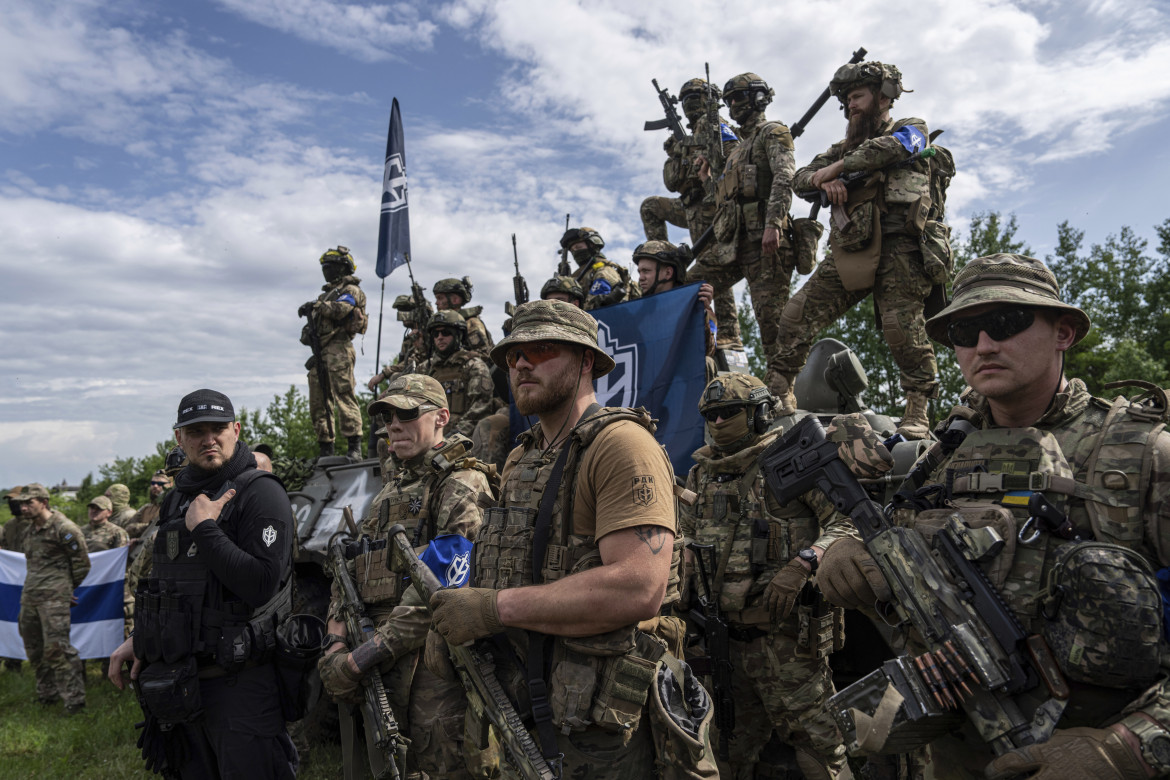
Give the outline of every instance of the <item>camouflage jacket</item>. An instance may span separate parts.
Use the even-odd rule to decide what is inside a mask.
[[[583,308],[588,311],[642,297],[638,283],[632,281],[628,272],[625,268],[609,261],[602,252],[598,252],[589,262],[583,265],[574,273],[574,277],[587,294]]]
[[[721,213],[728,211],[739,211],[736,221],[749,232],[761,231],[767,227],[774,227],[783,231],[786,227],[792,198],[793,173],[795,169],[793,140],[787,126],[777,121],[769,121],[761,111],[739,128],[740,142],[728,157],[724,171],[715,184],[717,206]]]
[[[129,545],[129,537],[125,529],[108,520],[99,524],[89,523],[84,530],[83,534],[89,553],[121,547]]]
[[[443,432],[447,435],[457,433],[470,437],[479,421],[494,411],[494,386],[487,363],[479,353],[466,350],[457,350],[445,358],[437,352],[419,369],[418,373],[427,374],[442,384],[447,395],[451,418]]]
[[[23,541],[26,531],[30,524],[28,520],[20,514],[10,519],[0,530],[0,549],[20,552],[23,548]]]
[[[51,516],[41,525],[30,523],[23,542],[23,551],[26,557],[27,573],[21,599],[48,597],[68,598],[89,572],[90,562],[86,542],[79,527],[57,510],[52,510]]]
[[[135,511],[128,506],[118,507],[116,505],[108,521],[119,527],[125,528],[131,521],[135,515]]]
[[[366,308],[366,296],[359,286],[361,280],[355,276],[347,275],[334,283],[323,285],[323,292],[318,298],[313,312],[322,349],[336,343],[348,343],[353,337],[347,330],[347,324],[356,314],[355,310],[359,310],[364,315]],[[306,345],[310,344],[306,325],[302,333],[301,342]]]
[[[478,315],[482,312],[482,306],[466,307],[454,310],[464,318],[467,326],[467,341],[469,349],[489,357],[494,342],[486,326]]]
[[[147,527],[158,518],[160,505],[152,502],[141,507],[124,527],[129,537],[133,539],[140,537]]]
[[[707,157],[711,166],[713,177],[717,177],[723,171],[723,163],[738,143],[738,139],[726,138],[734,133],[727,131],[722,146],[723,160],[711,160],[712,154],[706,150],[719,145],[719,138],[712,132],[708,119],[703,114],[690,127],[693,135],[682,143],[670,135],[664,145],[668,156],[663,168],[663,181],[668,191],[678,193],[685,209],[691,210],[706,200],[712,206],[708,185],[700,178],[695,160],[701,155]],[[720,117],[721,126],[730,124],[725,118]]]

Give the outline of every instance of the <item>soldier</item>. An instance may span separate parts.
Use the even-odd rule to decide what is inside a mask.
[[[380,383],[401,372],[412,373],[418,370],[429,357],[428,345],[425,333],[419,326],[419,315],[416,311],[416,303],[412,295],[398,295],[393,305],[397,312],[397,319],[403,323],[405,331],[401,348],[393,363],[384,367],[367,382],[367,388],[375,393]]]
[[[465,319],[467,326],[467,339],[468,349],[480,353],[487,359],[494,342],[479,314],[483,311],[481,306],[467,307],[472,297],[473,286],[469,277],[465,276],[461,279],[451,278],[439,280],[433,287],[436,309],[440,311],[448,310],[455,311]]]
[[[362,677],[372,673],[381,674],[404,733],[412,740],[404,773],[424,772],[431,777],[470,778],[464,764],[461,739],[452,738],[462,734],[466,699],[460,682],[439,678],[418,661],[431,619],[424,605],[401,605],[410,582],[386,568],[384,551],[361,554],[348,565],[376,632],[362,643],[346,636],[341,589],[334,585],[325,654],[318,663],[324,688],[337,702],[348,702],[360,695]],[[369,411],[387,421],[385,432],[397,465],[394,478],[372,502],[360,530],[374,542],[388,539],[388,530],[400,523],[413,533],[412,545],[425,545],[441,535],[457,534],[473,541],[483,519],[479,498],[494,499],[498,485],[494,470],[467,456],[472,442],[458,433],[444,439],[443,431],[449,420],[446,392],[433,377],[406,373],[391,381],[387,395],[370,405]]]
[[[744,73],[728,81],[722,92],[733,121],[739,122],[740,142],[729,155],[723,172],[714,185],[717,210],[713,226],[715,240],[719,242],[717,254],[691,268],[690,277],[710,281],[719,295],[741,279],[747,279],[764,352],[770,356],[776,348],[780,313],[789,296],[795,261],[790,235],[791,229],[789,213],[794,165],[793,142],[787,126],[778,121],[768,121],[764,113],[775,92],[755,73]],[[701,167],[700,173],[705,179],[715,175],[708,164]]]
[[[73,593],[89,572],[90,562],[85,541],[80,529],[60,512],[49,507],[50,495],[43,485],[33,483],[24,487],[16,498],[20,504],[22,513],[29,523],[23,542],[23,552],[26,558],[27,572],[21,596],[21,606],[18,623],[26,654],[36,674],[38,702],[49,706],[63,699],[66,713],[71,715],[83,711],[85,703],[84,667],[70,641],[70,605],[77,602]]]
[[[586,296],[583,308],[588,311],[641,297],[637,284],[632,284],[628,270],[607,260],[602,250],[606,243],[597,231],[589,227],[571,228],[564,233],[560,242],[561,248],[571,253],[579,268],[572,276],[580,285]]]
[[[450,418],[444,433],[449,434],[459,433],[470,438],[478,422],[494,410],[493,393],[494,388],[487,364],[482,356],[465,348],[466,323],[458,313],[449,310],[437,312],[430,320],[427,329],[433,343],[433,354],[422,372],[436,379],[447,393]]]
[[[131,541],[132,553],[137,547],[137,541],[148,526],[158,517],[161,500],[164,495],[172,486],[173,482],[163,469],[158,469],[153,474],[148,486],[148,503],[139,508],[131,520],[125,527]]]
[[[123,529],[127,527],[135,515],[135,510],[129,506],[130,490],[125,484],[116,483],[109,486],[103,495],[111,501],[113,510],[109,521]]]
[[[738,143],[738,138],[721,115],[718,129],[710,128],[709,113],[722,97],[720,90],[702,78],[693,78],[686,82],[679,91],[679,99],[692,136],[685,141],[679,141],[671,134],[663,144],[668,156],[663,169],[663,180],[668,191],[680,193],[678,198],[651,196],[642,201],[641,216],[647,241],[668,241],[666,222],[688,229],[692,247],[712,224],[716,213],[715,202],[708,184],[699,175],[700,159],[708,159],[713,176],[717,178],[722,172],[726,157]],[[717,318],[726,325],[719,341],[720,347],[742,349],[734,292],[728,288],[720,291],[714,303]],[[716,246],[713,242],[697,261],[717,265],[713,257]]]
[[[275,665],[276,629],[292,610],[293,520],[288,496],[277,477],[257,469],[250,448],[241,440],[231,400],[222,393],[202,388],[186,395],[178,405],[174,437],[191,462],[176,477],[175,486],[163,503],[154,543],[152,571],[137,591],[135,634],[111,654],[109,679],[123,689],[122,666],[129,661],[148,718],[141,738],[145,757],[184,777],[241,777],[294,778],[298,755],[286,732]]]
[[[21,505],[18,499],[23,486],[16,486],[9,491],[6,497],[7,504],[12,517],[4,526],[0,527],[0,549],[16,551],[22,550],[24,534],[29,524],[28,519],[24,517],[20,509]]]
[[[907,166],[898,165],[928,145],[927,128],[921,118],[890,120],[890,106],[903,91],[899,69],[875,61],[841,66],[829,86],[845,108],[848,118],[847,136],[796,173],[797,191],[823,190],[833,206],[830,234],[832,252],[782,311],[777,352],[770,355],[768,382],[787,410],[796,409],[793,382],[806,360],[815,335],[872,292],[881,330],[900,369],[902,390],[906,393],[906,407],[898,431],[909,438],[926,438],[929,432],[928,400],[937,394],[936,360],[924,328],[924,304],[934,285],[945,280],[946,271],[932,279],[925,268],[920,240],[931,204],[928,162],[922,159]],[[842,173],[873,172],[860,187],[848,191],[838,178]]]
[[[665,292],[687,283],[686,266],[689,260],[689,253],[664,240],[658,241],[652,240],[635,247],[633,259],[638,271],[638,283],[643,297],[648,297],[661,292]],[[716,370],[715,356],[718,332],[716,314],[712,309],[713,287],[705,282],[700,285],[697,297],[704,307],[706,330],[705,337],[708,380],[714,377]]]
[[[347,441],[347,457],[361,459],[362,421],[354,386],[355,353],[351,341],[355,335],[365,333],[368,321],[365,309],[366,296],[359,286],[354,259],[345,246],[325,251],[319,260],[326,281],[321,295],[315,300],[304,303],[298,310],[298,316],[310,318],[302,330],[301,343],[313,347],[312,331],[315,327],[320,352],[307,361],[310,410],[322,457],[334,455],[335,427],[335,409],[340,415],[340,431]],[[322,387],[318,361],[324,364],[327,387]]]
[[[1092,323],[1082,310],[1062,301],[1057,280],[1041,261],[1019,255],[1000,254],[974,259],[955,276],[952,303],[924,324],[929,337],[953,349],[969,389],[965,405],[952,410],[937,456],[926,458],[918,497],[939,496],[944,508],[929,499],[917,506],[897,503],[896,523],[928,532],[939,516],[960,518],[974,528],[991,524],[1012,545],[988,562],[1001,596],[1029,634],[1039,634],[1048,644],[1073,693],[1051,739],[996,756],[967,725],[961,739],[945,738],[931,745],[935,763],[955,778],[1136,778],[1170,776],[1170,683],[1166,679],[1161,594],[1151,572],[1170,565],[1170,435],[1162,429],[1167,415],[1164,398],[1145,403],[1091,397],[1083,382],[1063,375],[1064,353],[1087,335]],[[863,545],[843,540],[824,555],[818,579],[826,597],[844,607],[871,606],[893,596]],[[1014,489],[1018,481],[1029,491],[1037,485],[1051,512],[1038,522]]]
[[[768,489],[756,458],[783,433],[779,428],[769,431],[775,400],[758,378],[741,373],[724,374],[708,384],[698,404],[711,443],[696,451],[686,486],[700,497],[692,507],[681,507],[680,525],[686,541],[713,546],[719,572],[708,569],[712,592],[729,624],[735,729],[730,742],[729,763],[720,762],[720,777],[751,780],[761,751],[773,729],[795,748],[798,764],[806,778],[835,778],[846,762],[842,739],[824,704],[834,692],[828,656],[835,640],[831,626],[824,637],[806,634],[803,646],[798,638],[799,620],[795,606],[824,552],[839,539],[854,535],[848,519],[839,513],[817,492],[781,507]]]
[[[586,297],[584,290],[574,277],[555,275],[544,284],[541,290],[541,300],[557,300],[572,304],[583,309]]]
[[[110,520],[112,513],[112,502],[105,496],[97,496],[89,502],[87,508],[89,523],[83,533],[87,548],[89,552],[94,552],[117,548],[129,545],[129,536],[124,529],[114,524]]]
[[[507,371],[519,413],[537,416],[539,422],[522,435],[504,470],[501,506],[487,511],[474,549],[476,587],[441,590],[431,600],[435,629],[453,646],[497,634],[507,635],[509,647],[526,667],[527,691],[517,674],[500,674],[511,701],[532,701],[536,737],[546,758],[563,754],[564,777],[645,778],[655,770],[649,727],[638,728],[653,679],[647,673],[664,654],[661,643],[635,629],[640,621],[655,618],[668,593],[675,527],[672,466],[653,436],[653,424],[645,410],[598,407],[591,382],[614,369],[614,360],[597,346],[597,321],[576,307],[559,301],[533,301],[516,308],[513,332],[493,349],[492,360]]]

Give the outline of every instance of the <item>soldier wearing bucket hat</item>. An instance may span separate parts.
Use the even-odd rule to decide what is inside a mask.
[[[511,334],[492,349],[492,360],[507,372],[518,411],[538,418],[505,462],[500,505],[488,510],[475,546],[475,587],[440,591],[431,600],[436,633],[454,646],[505,632],[518,656],[527,660],[524,684],[504,683],[512,702],[532,701],[534,738],[550,762],[563,754],[563,776],[601,778],[648,776],[652,773],[659,725],[646,713],[655,664],[664,656],[661,644],[634,640],[637,624],[657,617],[662,606],[679,598],[672,574],[678,563],[673,470],[663,448],[653,439],[654,424],[646,410],[599,406],[591,381],[610,372],[616,364],[598,345],[596,320],[583,310],[562,301],[534,301],[516,308]],[[573,686],[555,684],[567,673],[575,674]],[[441,655],[427,652],[428,664]],[[648,716],[651,727],[637,727]]]
[[[364,553],[350,561],[351,573],[375,627],[373,638],[346,636],[341,589],[335,586],[330,607],[326,653],[317,664],[325,691],[339,702],[342,721],[350,717],[350,700],[360,694],[363,677],[381,674],[403,733],[412,740],[404,774],[424,773],[432,777],[470,778],[463,761],[462,740],[450,737],[445,724],[463,722],[466,697],[459,682],[440,678],[418,662],[431,618],[424,609],[397,609],[403,601],[402,575],[387,569],[383,550]],[[418,374],[399,374],[390,382],[386,396],[369,405],[370,416],[381,415],[385,425],[377,434],[386,436],[395,466],[394,476],[370,505],[360,530],[375,543],[388,539],[389,528],[399,523],[413,532],[413,546],[427,545],[435,538],[454,534],[473,540],[482,522],[481,496],[490,502],[498,493],[496,470],[468,456],[472,441],[456,432],[445,438],[443,432],[449,417],[445,389],[435,378]],[[357,768],[346,766],[347,775]]]
[[[930,746],[960,777],[1015,778],[1105,777],[1132,779],[1170,774],[1170,683],[1166,679],[1161,593],[1152,572],[1170,565],[1170,436],[1162,428],[1167,415],[1165,396],[1156,388],[1111,401],[1091,396],[1082,380],[1063,376],[1063,354],[1087,334],[1092,323],[1081,309],[1062,300],[1058,280],[1041,261],[1020,255],[1000,254],[974,259],[955,276],[953,302],[925,324],[930,337],[953,348],[971,391],[938,430],[947,432],[910,475],[896,501],[896,525],[928,533],[936,509],[973,527],[991,524],[1014,550],[997,553],[995,585],[1028,634],[1040,634],[1050,647],[1061,675],[1073,685],[1067,708],[1048,739],[995,756],[969,726],[960,740],[948,735]],[[825,554],[818,579],[826,598],[843,607],[866,607],[891,596],[863,545],[838,543]],[[1043,518],[1031,509],[1040,496],[1046,509]]]

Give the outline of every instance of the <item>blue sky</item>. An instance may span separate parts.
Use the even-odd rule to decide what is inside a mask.
[[[651,77],[675,91],[709,61],[717,83],[750,69],[777,89],[769,117],[796,120],[852,50],[863,44],[875,59],[897,63],[910,89],[893,111],[944,129],[960,170],[950,190],[951,222],[962,231],[971,212],[992,209],[1018,214],[1022,235],[1040,257],[1052,249],[1057,222],[1068,218],[1093,243],[1129,224],[1145,237],[1168,216],[1164,196],[1170,107],[1170,22],[1164,5],[1137,0],[919,2],[910,17],[877,0],[719,4],[686,0],[633,4],[604,0],[465,0],[396,4],[299,0],[188,0],[163,4],[134,0],[2,0],[0,18],[0,261],[5,291],[0,308],[0,484],[77,479],[117,456],[143,455],[168,435],[179,397],[198,386],[221,388],[240,406],[261,407],[290,384],[305,384],[296,308],[320,288],[319,254],[340,242],[354,250],[375,315],[378,287],[373,271],[383,151],[391,98],[397,96],[404,112],[416,277],[428,288],[440,277],[470,274],[489,326],[498,329],[511,288],[510,233],[518,235],[521,264],[534,289],[550,274],[565,212],[603,232],[610,258],[622,263],[642,237],[637,206],[646,195],[661,194],[662,133],[643,133],[641,123],[658,115]],[[797,161],[803,164],[841,135],[841,116],[831,101],[797,143]],[[359,346],[358,379],[373,373],[374,330]],[[386,280],[390,299],[406,285],[401,270]],[[397,341],[397,324],[390,320],[384,341]]]

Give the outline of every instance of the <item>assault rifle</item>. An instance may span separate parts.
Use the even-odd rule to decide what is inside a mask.
[[[716,574],[715,546],[689,542],[686,547],[695,554],[704,593],[698,597],[699,608],[690,610],[688,616],[697,628],[704,634],[707,653],[707,659],[693,659],[690,663],[695,673],[710,675],[712,683],[712,696],[714,704],[714,722],[719,731],[718,757],[724,761],[729,761],[729,744],[734,732],[735,720],[735,708],[732,689],[732,665],[730,659],[729,626],[720,609],[718,594],[713,592],[708,573],[712,576]]]
[[[563,276],[568,276],[573,275],[567,260],[569,250],[567,246],[563,246],[560,255],[560,260],[558,266],[557,274]],[[570,214],[566,213],[565,232],[567,233],[569,229],[570,219]]]
[[[374,743],[385,765],[380,769],[373,767],[377,778],[400,780],[399,761],[405,766],[406,743],[399,733],[399,727],[389,702],[381,676],[375,668],[362,679],[364,697],[360,707],[368,743]],[[368,535],[357,540],[355,544],[350,544],[344,536],[339,536],[331,545],[329,551],[329,567],[342,592],[342,613],[349,642],[354,646],[372,638],[374,634],[374,625],[366,613],[365,607],[347,568],[346,560],[372,548]],[[353,520],[352,510],[347,506],[342,512],[352,534],[357,538],[357,530]],[[371,749],[371,762],[377,757]]]
[[[529,291],[526,281],[519,268],[516,235],[514,232],[511,236],[513,249],[515,274],[513,278],[513,285],[515,301],[515,306],[509,303],[505,303],[505,311],[510,317],[514,314],[516,306],[529,302]]]
[[[503,689],[495,673],[495,661],[483,643],[470,647],[449,645],[451,659],[467,693],[469,709],[484,715],[494,728],[510,762],[523,780],[558,780],[559,776],[548,763]],[[432,595],[443,587],[428,565],[419,559],[403,525],[397,524],[389,529],[389,538],[408,569],[412,583],[425,604],[429,604]]]
[[[923,744],[957,726],[959,709],[996,754],[1048,740],[1067,703],[1069,689],[1043,637],[1028,634],[977,563],[996,556],[1005,543],[991,527],[971,529],[952,516],[934,536],[933,551],[920,531],[894,525],[838,455],[838,444],[827,440],[819,421],[810,415],[760,455],[761,468],[774,495],[783,504],[815,487],[821,490],[841,513],[848,514],[891,590],[897,615],[912,625],[928,650],[919,656],[902,655],[835,695],[828,706],[844,732],[854,732],[854,742],[875,723],[855,723],[853,711],[866,716],[878,709],[876,701],[896,692],[894,712],[873,731],[881,732],[870,749],[895,752]]]
[[[710,79],[709,63],[705,63],[705,76],[707,83],[706,101],[707,131],[713,136],[713,140],[710,139],[709,147],[705,152],[712,175],[717,172],[721,172],[726,161],[724,150],[722,124],[719,113],[719,101],[714,98],[714,89]]]
[[[806,127],[828,100],[832,94],[830,88],[826,87],[812,105],[798,121],[790,127],[791,137],[796,138],[803,134]],[[867,50],[862,46],[852,54],[849,64],[856,64],[864,60]]]
[[[301,315],[307,317],[307,327],[312,353],[315,360],[315,366],[322,395],[327,404],[331,402],[333,398],[328,370],[323,360],[320,336],[317,328],[316,311],[315,307],[308,310],[306,315]],[[308,303],[300,309],[304,311]]]
[[[675,140],[679,142],[686,142],[688,137],[675,108],[679,101],[678,97],[670,95],[666,90],[660,88],[656,79],[652,79],[652,83],[657,93],[665,115],[662,119],[646,121],[644,125],[644,131],[656,131],[665,128],[669,128]]]
[[[836,179],[845,185],[847,189],[852,189],[877,172],[908,166],[916,162],[934,157],[939,152],[932,142],[944,131],[936,130],[930,134],[928,145],[909,156],[904,160],[898,161],[875,171],[866,170],[843,173]],[[797,197],[813,204],[813,208],[809,217],[816,220],[820,208],[826,207],[830,205],[827,193],[822,189],[818,189],[795,193]]]

